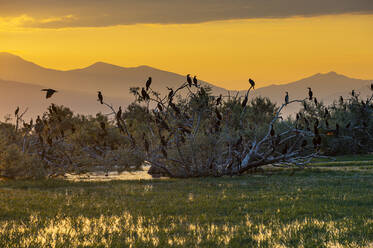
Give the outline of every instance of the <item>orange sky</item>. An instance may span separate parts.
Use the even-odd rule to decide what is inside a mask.
[[[26,15],[9,18],[0,18],[0,51],[10,52],[43,66],[58,69],[69,69],[87,66],[97,61],[102,61],[122,66],[147,65],[182,74],[197,74],[199,78],[229,89],[247,89],[247,77],[254,78],[262,86],[273,83],[285,83],[321,72],[333,71],[358,78],[373,79],[373,15],[342,14],[324,16],[269,19],[248,19],[219,21],[191,24],[143,24],[100,27],[52,28],[26,28],[23,24],[33,18]]]

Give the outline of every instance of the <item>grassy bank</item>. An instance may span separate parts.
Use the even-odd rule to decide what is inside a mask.
[[[36,181],[0,181],[0,247],[169,247],[353,247],[362,247],[373,245],[373,174],[369,171],[349,171],[307,169],[293,173],[291,170],[248,175],[237,177],[177,180],[123,181],[97,182],[72,182],[60,180]]]

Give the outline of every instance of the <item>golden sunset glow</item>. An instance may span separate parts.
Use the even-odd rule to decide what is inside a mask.
[[[300,17],[269,19],[248,19],[219,21],[191,24],[142,24],[101,27],[41,28],[29,27],[28,23],[43,23],[55,21],[59,18],[74,19],[73,15],[44,19],[36,19],[26,15],[10,18],[0,18],[0,50],[16,54],[45,67],[65,70],[85,67],[97,61],[102,61],[126,67],[145,65],[182,74],[192,73],[207,81],[229,89],[243,89],[247,87],[247,77],[255,78],[261,86],[277,83],[285,83],[320,72],[334,71],[358,78],[373,78],[373,15],[342,14],[312,17]]]

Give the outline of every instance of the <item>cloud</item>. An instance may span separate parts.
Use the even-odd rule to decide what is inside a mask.
[[[32,19],[24,22],[24,26],[31,27],[52,28],[75,27],[92,27],[135,24],[140,23],[157,23],[168,24],[195,23],[220,20],[260,18],[282,18],[296,16],[312,16],[332,14],[357,13],[373,13],[373,0],[367,0],[104,0],[67,0],[63,1],[57,0],[22,0],[16,1],[0,0],[0,18],[26,16]]]

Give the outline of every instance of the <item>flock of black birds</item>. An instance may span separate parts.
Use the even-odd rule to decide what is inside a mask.
[[[159,126],[159,130],[165,129],[166,130],[170,130],[170,129],[165,119],[160,116],[159,112],[162,113],[165,107],[162,102],[158,102],[157,107],[158,113],[155,112],[155,121]],[[314,122],[313,130],[314,136],[312,142],[316,150],[320,149],[321,143],[321,138],[319,130],[319,121],[317,118]],[[151,89],[152,77],[149,77],[146,82],[144,87],[142,87],[140,96],[146,101],[150,100],[149,90]],[[177,116],[181,115],[180,109],[173,102],[175,92],[172,88],[168,88],[169,92],[168,97],[168,105],[173,109]],[[200,94],[206,94],[204,88],[199,86],[197,77],[194,75],[193,79],[189,73],[186,78],[187,84],[190,88],[194,86],[200,89]],[[126,129],[124,121],[122,117],[123,112],[121,106],[116,113],[117,126],[122,133],[126,133]],[[301,118],[307,131],[311,131],[309,120],[300,113],[296,113],[296,128],[299,128],[298,124]],[[251,88],[255,90],[255,81],[250,78],[249,80],[250,88],[246,94],[241,104],[244,109],[248,102],[248,94]],[[160,131],[159,133],[161,144],[161,151],[167,159],[166,145],[167,147],[167,141]],[[341,128],[337,122],[335,129],[327,130],[326,134],[338,136]],[[50,98],[59,91],[49,88],[40,90],[46,92],[46,99]],[[312,89],[308,86],[308,100],[314,102],[317,107],[318,101],[313,95]],[[215,112],[217,120],[217,130],[223,118],[217,107],[215,108]],[[328,120],[329,114],[328,108],[324,108],[324,120],[326,128],[329,129],[329,124]],[[145,152],[149,152],[149,144],[144,132],[143,136]],[[97,100],[100,104],[104,104],[104,99],[101,91],[98,91]],[[38,132],[42,123],[42,121],[38,115],[36,122],[35,130]],[[191,132],[190,128],[180,125],[178,128],[184,133],[189,133]],[[216,100],[216,105],[218,106],[222,104],[222,97],[221,93]],[[285,105],[289,104],[290,100],[288,91],[286,92],[285,99]],[[275,137],[275,131],[272,124],[271,126],[270,133],[271,137]],[[106,126],[104,122],[101,122],[100,125],[102,130],[106,133]],[[307,145],[307,141],[304,140],[301,145],[303,149]],[[19,106],[15,111],[15,116],[18,116],[19,112]],[[340,96],[339,102],[343,104],[344,100],[342,96]],[[355,96],[356,92],[352,89],[351,95]],[[304,107],[307,111],[307,104],[304,100]],[[52,103],[52,112],[56,107]],[[346,128],[350,127],[351,123],[347,123]],[[373,92],[373,82],[370,87]],[[131,137],[133,144],[135,140]],[[186,140],[182,135],[182,140]],[[47,142],[51,143],[52,141]],[[40,134],[39,137],[41,139]]]

